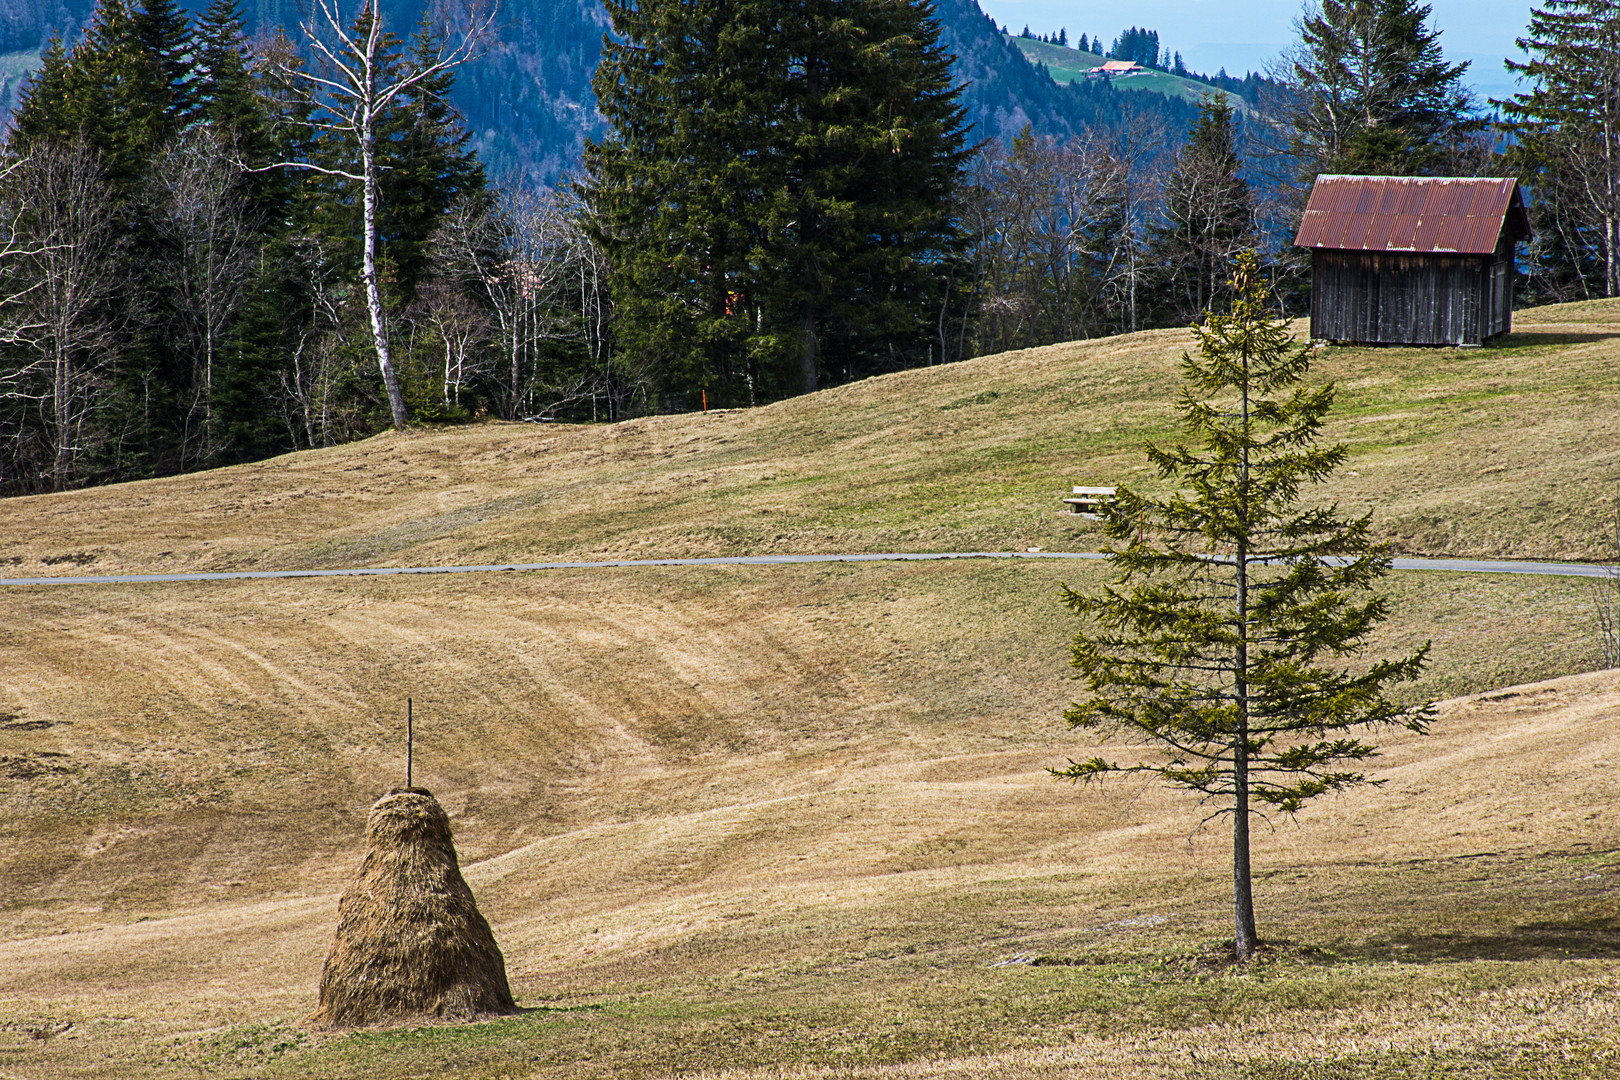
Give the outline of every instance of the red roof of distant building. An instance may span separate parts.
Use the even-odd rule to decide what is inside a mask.
[[[1317,178],[1295,242],[1300,247],[1350,250],[1475,254],[1491,254],[1506,226],[1514,239],[1527,239],[1532,233],[1516,181],[1510,178],[1472,178],[1324,175]]]

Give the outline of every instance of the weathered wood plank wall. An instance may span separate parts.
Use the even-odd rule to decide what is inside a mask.
[[[1451,345],[1476,344],[1497,330],[1486,328],[1501,320],[1494,308],[1488,263],[1494,261],[1474,256],[1372,252],[1347,250],[1317,250],[1314,254],[1311,337],[1348,342]]]
[[[1484,333],[1487,339],[1511,330],[1512,300],[1512,285],[1515,274],[1514,255],[1514,241],[1505,234],[1499,242],[1493,261],[1488,267],[1490,311]]]

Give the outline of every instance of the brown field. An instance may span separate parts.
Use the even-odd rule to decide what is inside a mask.
[[[1221,827],[1183,796],[1134,782],[1075,790],[1042,771],[1086,751],[1061,725],[1068,625],[1055,586],[1103,581],[1103,567],[1028,562],[633,569],[444,577],[0,589],[0,1078],[239,1076],[1179,1077],[1610,1076],[1620,1072],[1619,674],[1601,671],[1581,581],[1428,573],[1393,574],[1385,649],[1435,642],[1424,694],[1449,698],[1431,737],[1387,735],[1376,788],[1329,800],[1256,835],[1257,901],[1269,958],[1243,973],[1212,962],[1229,927],[1229,849]],[[1,503],[0,567],[11,574],[470,562],[569,555],[1094,546],[1097,536],[1050,513],[1067,483],[1136,477],[1139,437],[1162,433],[1181,334],[1159,332],[905,373],[754,411],[646,420],[611,428],[482,427],[394,437],[191,477]],[[1328,350],[1318,368],[1343,386],[1333,433],[1353,446],[1337,496],[1376,507],[1381,530],[1407,552],[1593,558],[1616,481],[1620,304],[1527,311],[1508,346],[1474,351]],[[523,1015],[491,1024],[333,1036],[304,1031],[340,888],[357,864],[368,803],[401,776],[403,697],[418,707],[418,774],[451,812],[466,873],[503,949]]]
[[[1169,437],[1186,332],[1165,330],[1011,353],[873,379],[760,409],[651,418],[607,427],[498,424],[414,432],[197,475],[6,502],[0,566],[5,575],[541,561],[556,556],[666,557],[744,553],[1093,547],[1097,539],[1056,514],[1071,483],[1155,482],[1139,450],[1143,437]],[[1520,312],[1515,335],[1485,349],[1325,349],[1312,378],[1335,379],[1341,390],[1327,436],[1348,443],[1352,458],[1327,492],[1352,510],[1374,505],[1380,531],[1402,554],[1569,559],[1596,558],[1620,480],[1620,390],[1615,381],[1620,304],[1603,301]]]

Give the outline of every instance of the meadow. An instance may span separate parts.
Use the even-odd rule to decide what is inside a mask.
[[[1620,676],[1602,670],[1587,583],[1564,578],[1427,572],[1391,574],[1384,652],[1433,641],[1433,664],[1415,693],[1444,700],[1431,736],[1385,735],[1377,786],[1326,800],[1256,832],[1256,903],[1267,954],[1246,970],[1219,961],[1230,927],[1230,838],[1185,796],[1137,781],[1074,789],[1044,771],[1093,750],[1066,731],[1068,617],[1057,584],[1100,585],[1106,566],[1032,561],[621,569],[399,578],[22,587],[0,589],[0,1076],[1162,1077],[1611,1076],[1620,1065],[1620,831],[1614,822]],[[1170,437],[1183,331],[1157,331],[906,372],[759,409],[638,420],[603,428],[501,424],[419,431],[204,474],[3,502],[0,574],[15,576],[817,551],[1096,549],[1097,528],[1059,513],[1070,483],[1158,483],[1142,464],[1141,439]],[[1351,455],[1323,496],[1374,513],[1375,529],[1400,554],[1598,560],[1620,475],[1620,305],[1606,302],[1520,312],[1514,336],[1485,350],[1322,350],[1312,371],[1341,387],[1329,432]],[[402,779],[405,696],[417,709],[416,775],[450,810],[465,872],[504,952],[521,1015],[488,1024],[333,1035],[302,1027],[371,800]]]

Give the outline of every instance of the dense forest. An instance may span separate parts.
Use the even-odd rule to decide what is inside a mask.
[[[610,19],[601,0],[501,0],[495,32],[484,53],[460,69],[449,101],[465,119],[472,146],[492,177],[522,176],[540,182],[553,182],[578,164],[584,139],[601,135],[606,127],[590,85]],[[1044,134],[1063,136],[1079,133],[1097,116],[1108,112],[1114,97],[1102,86],[1074,90],[1053,83],[1008,45],[974,0],[940,0],[936,7],[944,48],[957,58],[958,77],[968,84],[963,99],[973,138],[1010,138],[1027,124]],[[0,0],[0,54],[42,50],[54,33],[72,44],[91,20],[96,0],[58,0],[50,5],[31,0]],[[295,41],[312,5],[285,0],[245,0],[241,8],[245,35],[255,42],[280,30]],[[412,0],[377,0],[384,23],[402,32],[415,24],[425,6]],[[1184,127],[1194,109],[1182,100],[1156,102]],[[179,8],[199,18],[209,0],[180,0]]]
[[[509,106],[508,83],[568,114],[584,99],[571,83],[550,90],[504,33],[466,9],[403,26],[366,5],[345,13],[318,1],[308,32],[258,31],[232,0],[216,0],[194,20],[169,0],[101,0],[77,37],[52,36],[11,120],[0,170],[0,493],[16,494],[199,469],[362,437],[393,426],[479,419],[601,421],[650,412],[757,403],[898,368],[1191,320],[1219,301],[1233,255],[1256,250],[1282,302],[1302,302],[1307,268],[1290,242],[1309,185],[1319,172],[1518,175],[1532,191],[1538,238],[1524,252],[1522,296],[1543,299],[1620,293],[1619,18],[1596,0],[1532,11],[1524,65],[1528,88],[1489,118],[1443,53],[1427,7],[1408,0],[1328,0],[1306,18],[1278,79],[1205,80],[1239,95],[1186,103],[1093,81],[1058,87],[968,0],[615,1],[599,24],[580,14],[569,63],[592,79],[589,124]],[[1111,47],[1178,66],[1154,32],[1131,27]],[[527,142],[511,113],[570,135]],[[264,0],[253,17],[275,28],[286,13]],[[478,109],[457,110],[467,84],[480,85]]]

